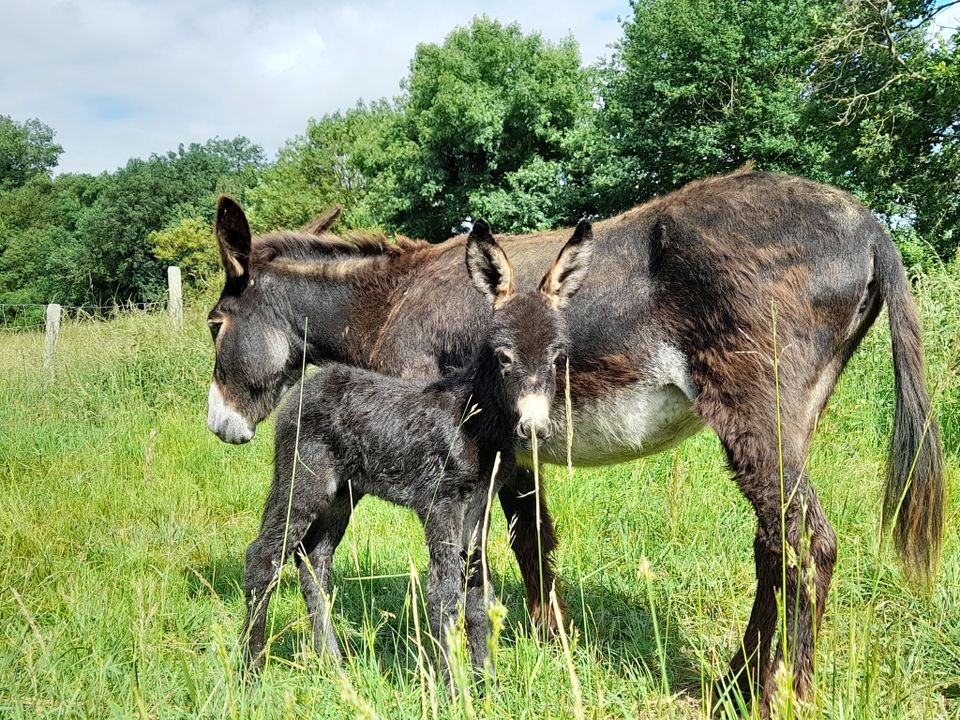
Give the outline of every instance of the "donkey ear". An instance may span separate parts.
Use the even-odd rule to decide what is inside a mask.
[[[237,279],[246,277],[248,273],[251,244],[251,231],[245,214],[238,204],[231,198],[225,195],[221,195],[218,202],[215,231],[218,239],[219,250],[224,268],[229,279]]]
[[[567,302],[580,288],[588,272],[593,250],[593,240],[592,225],[583,219],[577,226],[573,235],[561,250],[558,256],[541,281],[539,289],[558,308],[565,306]]]
[[[514,272],[508,257],[492,235],[489,225],[484,220],[476,220],[467,241],[466,252],[466,262],[468,273],[474,285],[480,292],[488,297],[495,309],[502,307],[514,293]]]
[[[303,226],[302,230],[310,234],[319,235],[326,233],[340,218],[342,213],[342,205],[335,204]]]

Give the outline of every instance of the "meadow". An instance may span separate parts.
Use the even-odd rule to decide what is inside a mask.
[[[701,700],[739,641],[753,599],[753,514],[731,480],[719,443],[709,430],[657,457],[603,469],[549,468],[544,479],[561,539],[556,561],[574,625],[567,643],[541,640],[532,632],[501,512],[494,506],[489,549],[497,592],[496,679],[484,688],[465,689],[451,702],[418,660],[426,555],[419,523],[410,513],[369,498],[360,504],[335,561],[334,623],[348,658],[340,669],[314,656],[293,567],[287,569],[271,609],[271,658],[259,685],[243,684],[238,672],[244,550],[255,534],[270,475],[272,435],[269,421],[250,445],[233,448],[218,441],[206,428],[206,396],[213,356],[204,319],[212,295],[198,292],[189,302],[184,332],[172,330],[164,314],[137,313],[108,322],[68,321],[63,329],[52,379],[41,368],[43,337],[36,333],[0,333],[0,718],[285,718],[289,717],[472,718],[695,718],[705,716]],[[930,591],[907,582],[879,525],[882,477],[894,399],[889,344],[884,313],[847,369],[820,423],[808,468],[839,539],[839,559],[818,644],[816,695],[811,707],[783,707],[781,715],[838,718],[960,718],[960,500],[949,495],[942,572]],[[960,264],[925,273],[914,285],[925,328],[929,382],[943,429],[949,486],[955,488],[960,470]],[[719,715],[736,716],[737,702],[729,702]]]

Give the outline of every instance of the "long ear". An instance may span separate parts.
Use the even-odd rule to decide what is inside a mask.
[[[583,219],[577,226],[573,235],[561,250],[558,256],[543,278],[539,287],[540,291],[549,298],[555,307],[564,307],[567,302],[580,288],[588,272],[593,250],[593,241],[592,224]]]
[[[342,212],[342,205],[335,204],[303,226],[302,231],[316,235],[320,235],[325,233],[340,219]]]
[[[484,220],[476,220],[467,241],[466,254],[467,270],[474,285],[481,293],[487,296],[495,309],[502,307],[514,294],[514,272],[508,257],[492,235],[489,225]]]
[[[251,232],[248,222],[242,209],[233,199],[225,195],[221,195],[218,201],[216,224],[215,228],[222,262],[229,280],[236,280],[248,277],[250,251],[251,247]]]

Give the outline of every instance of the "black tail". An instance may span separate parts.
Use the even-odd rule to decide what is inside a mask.
[[[943,454],[940,431],[933,413],[925,382],[924,361],[920,324],[900,257],[890,238],[885,233],[878,240],[876,250],[876,277],[881,294],[888,307],[895,385],[895,405],[893,431],[888,462],[883,518],[885,528],[893,522],[895,543],[908,576],[926,582],[934,577],[940,557],[945,496],[943,472]]]

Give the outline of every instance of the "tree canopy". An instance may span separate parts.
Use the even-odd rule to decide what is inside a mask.
[[[729,171],[752,159],[760,169],[788,171],[852,190],[887,223],[910,262],[952,257],[960,244],[960,60],[957,36],[936,31],[935,19],[946,5],[937,0],[634,0],[610,61],[584,68],[573,36],[552,43],[537,33],[481,16],[451,32],[442,43],[418,45],[399,95],[307,121],[304,134],[290,139],[272,162],[248,138],[216,139],[129,162],[114,173],[54,175],[62,149],[52,129],[37,119],[18,120],[0,114],[0,303],[61,301],[68,303],[155,299],[163,289],[163,265],[176,262],[193,278],[217,270],[209,228],[217,193],[228,191],[247,206],[255,231],[301,226],[334,202],[343,206],[343,228],[379,228],[437,241],[450,236],[468,219],[483,216],[502,234],[572,224],[579,216],[608,216],[704,175]]]

